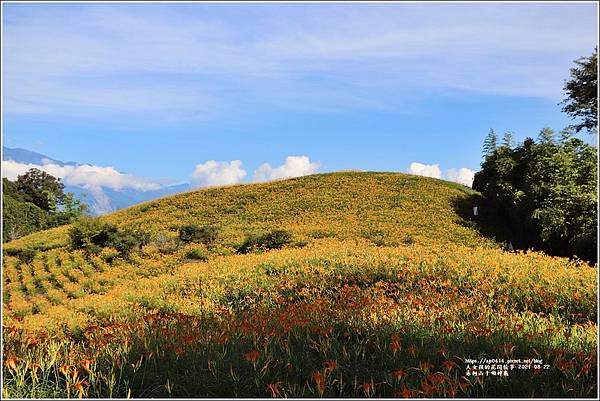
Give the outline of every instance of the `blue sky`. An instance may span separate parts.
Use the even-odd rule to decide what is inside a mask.
[[[447,169],[479,169],[482,141],[490,129],[514,131],[519,141],[547,126],[560,130],[572,122],[561,110],[562,87],[575,58],[590,55],[597,43],[597,4],[591,3],[523,3],[283,4],[11,4],[3,3],[3,145],[26,148],[63,160],[109,167],[150,182],[169,183],[195,181],[200,185],[240,182],[346,169],[409,171],[412,162],[426,166],[411,171],[448,178]]]

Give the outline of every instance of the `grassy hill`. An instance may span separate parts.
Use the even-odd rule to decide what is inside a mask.
[[[506,253],[498,242],[481,234],[490,232],[490,221],[470,215],[480,196],[466,187],[433,179],[400,174],[351,172],[316,175],[275,182],[206,189],[177,195],[135,206],[102,218],[120,228],[148,232],[151,242],[126,258],[115,257],[115,250],[105,249],[96,255],[69,249],[68,226],[36,233],[3,246],[3,307],[5,372],[4,396],[18,397],[105,396],[134,397],[269,396],[307,397],[402,396],[476,397],[483,396],[590,396],[596,393],[597,273],[590,266],[533,252]],[[539,369],[507,368],[508,376],[473,376],[466,358],[541,359]],[[243,255],[235,252],[249,234],[276,229],[290,231],[293,240],[281,250],[260,251]],[[177,244],[177,230],[184,224],[219,227],[219,236],[214,244]],[[32,261],[18,256],[21,249],[37,249]],[[203,256],[202,261],[189,258],[195,253]]]

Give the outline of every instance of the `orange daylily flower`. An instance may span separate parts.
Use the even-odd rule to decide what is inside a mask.
[[[359,386],[358,389],[362,389],[365,393],[367,395],[369,395],[373,387],[372,383],[366,382],[368,383],[364,383]]]
[[[85,371],[89,374],[93,373],[92,372],[90,368],[91,364],[93,364],[94,361],[90,359],[84,359],[81,361],[81,365]]]
[[[399,380],[407,375],[407,373],[403,370],[395,370],[397,371],[393,371],[392,374],[397,380]]]
[[[451,370],[454,368],[458,367],[458,365],[456,362],[449,360],[447,360],[442,363],[442,364],[446,369]]]
[[[17,363],[19,359],[15,356],[13,355],[5,360],[5,364],[7,367],[9,369],[16,372],[17,368]]]
[[[325,389],[325,385],[324,376],[320,371],[315,371],[312,375],[312,377],[315,382],[317,386],[318,391],[321,397],[322,397]]]
[[[274,383],[267,385],[267,391],[268,389],[271,393],[271,397],[276,397],[280,395],[280,387],[281,383],[279,382],[275,383]]]
[[[257,360],[260,354],[260,352],[256,350],[254,350],[244,354],[245,359],[250,362],[254,364]]]
[[[414,392],[413,390],[408,389],[408,388],[403,386],[401,391],[396,393],[395,395],[398,396],[400,396],[404,398],[409,398],[413,396]]]
[[[31,373],[33,378],[36,379],[37,379],[37,370],[41,368],[41,365],[37,363],[33,363],[30,368],[31,368]]]
[[[332,360],[330,360],[325,362],[324,361],[324,365],[327,370],[331,371],[336,369],[337,367],[337,362]]]
[[[68,376],[69,371],[71,366],[64,364],[58,368],[58,370],[62,375],[67,376]]]

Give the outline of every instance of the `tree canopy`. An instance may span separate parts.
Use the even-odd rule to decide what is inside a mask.
[[[11,181],[6,178],[2,178],[3,202],[3,241],[10,241],[33,232],[70,223],[87,212],[88,207],[70,193],[64,193],[64,187],[60,180],[47,173],[37,169],[32,169],[22,175],[18,176],[16,181]]]
[[[538,141],[528,137],[522,144],[512,146],[504,140],[501,146],[491,149],[489,143],[494,141],[487,138],[484,145],[487,149],[481,171],[475,174],[473,187],[487,198],[487,206],[508,223],[514,245],[520,248],[533,248],[543,250],[550,254],[565,256],[575,256],[592,262],[596,261],[597,236],[596,232],[597,212],[596,188],[597,164],[596,148],[573,136],[569,130],[561,132],[560,139],[556,140],[554,131],[549,128],[543,128],[538,135]]]
[[[34,167],[24,174],[17,177],[16,184],[16,189],[23,200],[31,203],[48,212],[56,210],[56,205],[62,203],[64,199],[64,185],[55,177]]]
[[[567,113],[574,119],[583,119],[580,123],[571,126],[577,132],[586,129],[588,133],[596,134],[598,125],[597,94],[598,89],[597,82],[598,78],[597,65],[597,47],[591,56],[587,57],[583,57],[575,61],[576,66],[570,70],[570,79],[564,84],[564,90],[567,97],[562,103],[565,105],[562,110]]]

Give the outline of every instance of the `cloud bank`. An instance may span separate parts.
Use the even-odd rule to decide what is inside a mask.
[[[438,164],[431,164],[431,165],[414,162],[410,164],[408,171],[411,174],[446,180],[459,183],[463,185],[471,187],[474,179],[475,171],[464,167],[458,169],[454,168],[448,169],[442,172]]]
[[[229,161],[231,162],[210,160],[197,165],[191,177],[191,184],[196,187],[209,186],[230,185],[240,183],[247,173],[243,168],[240,160]]]
[[[274,168],[267,163],[262,164],[254,173],[254,181],[259,182],[296,177],[307,175],[314,173],[320,166],[320,162],[311,162],[308,156],[288,156],[284,164]]]
[[[32,168],[36,168],[62,180],[65,185],[79,186],[90,189],[104,187],[119,191],[127,188],[142,191],[158,189],[161,185],[143,179],[119,172],[112,167],[106,167],[90,165],[61,165],[50,163],[41,165],[25,163],[21,163],[11,160],[2,160],[2,176],[11,180],[15,180],[18,175],[22,175]]]
[[[475,171],[465,168],[455,169],[453,168],[445,171],[445,176],[447,180],[455,182],[471,187],[474,179]]]
[[[429,165],[416,162],[412,162],[409,167],[409,173],[411,174],[429,177],[441,179],[441,171],[438,164]]]

